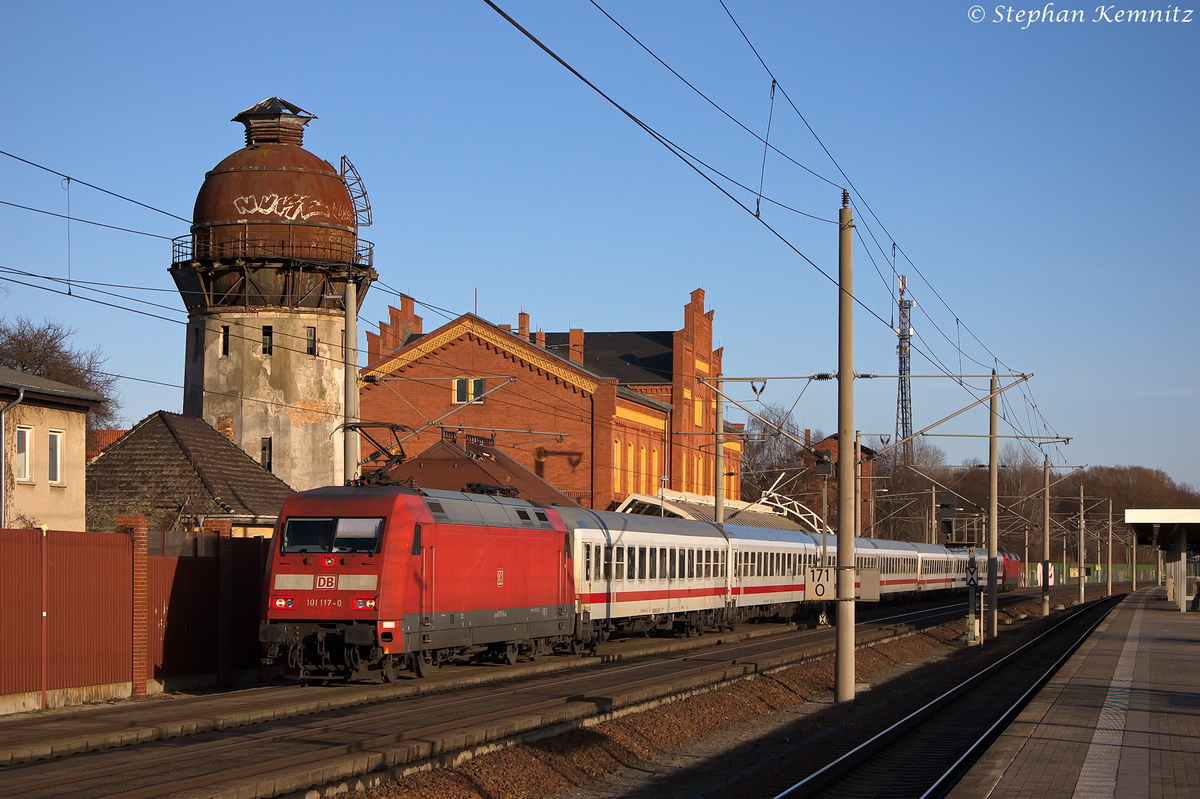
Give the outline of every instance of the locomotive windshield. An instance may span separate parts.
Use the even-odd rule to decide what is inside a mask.
[[[287,519],[281,539],[281,553],[315,553],[346,552],[360,554],[373,554],[377,552],[384,522],[384,518],[292,518]]]

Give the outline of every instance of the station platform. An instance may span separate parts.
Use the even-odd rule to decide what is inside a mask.
[[[1114,610],[1024,710],[950,794],[954,799],[1012,799],[1028,797],[1068,799],[1200,796],[1200,613],[1181,613],[1174,602],[1165,601],[1164,588],[1147,588],[1130,595]]]

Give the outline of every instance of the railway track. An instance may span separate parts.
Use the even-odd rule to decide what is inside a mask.
[[[888,797],[892,799],[933,799],[946,796],[982,753],[1120,601],[1120,597],[1095,601],[1057,619],[1054,624],[1030,641],[953,687],[802,779],[774,793],[774,799]]]
[[[621,657],[610,651],[608,662],[584,661],[581,671],[525,674],[501,685],[477,684],[448,691],[435,683],[413,683],[422,690],[399,699],[371,699],[370,689],[384,686],[337,686],[326,712],[266,720],[236,729],[202,731],[170,741],[149,741],[115,750],[74,755],[0,770],[0,796],[89,796],[238,795],[247,783],[274,786],[272,795],[362,773],[383,770],[547,728],[705,688],[827,653],[833,647],[831,630],[788,633],[699,652]],[[962,603],[918,610],[896,609],[860,626],[859,641],[879,640],[962,616]],[[271,715],[269,689],[254,696],[257,707],[245,717]],[[361,689],[367,703],[349,704],[351,692]],[[187,727],[186,714],[174,709],[176,726]],[[321,692],[326,689],[289,687],[286,691]],[[1009,601],[1029,601],[1029,596],[1015,595]]]

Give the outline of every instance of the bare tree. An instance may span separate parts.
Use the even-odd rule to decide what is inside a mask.
[[[809,458],[801,445],[795,442],[803,439],[803,432],[788,408],[780,404],[764,403],[763,409],[759,414],[763,419],[752,417],[746,427],[747,441],[742,461],[742,499],[752,501],[757,500],[763,491],[771,486],[781,474],[785,477],[776,490],[785,495],[795,486],[797,477],[808,465]]]
[[[24,316],[17,316],[11,321],[0,318],[0,365],[40,377],[95,391],[108,401],[87,415],[88,429],[104,429],[118,426],[121,422],[119,397],[116,391],[117,378],[100,371],[108,358],[98,346],[91,349],[74,349],[69,345],[75,330],[46,319],[40,326]]]

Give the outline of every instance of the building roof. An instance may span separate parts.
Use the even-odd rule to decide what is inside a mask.
[[[584,368],[602,376],[616,378],[623,384],[671,384],[673,375],[673,349],[674,333],[670,331],[633,331],[629,332],[584,332]],[[565,355],[569,352],[569,333],[546,333],[546,349]]]
[[[72,404],[82,403],[89,408],[107,400],[102,395],[92,390],[33,375],[16,369],[0,366],[0,390],[6,396],[15,396],[20,389],[25,388],[27,397],[36,396],[43,400],[58,401],[66,401]]]
[[[93,460],[105,449],[121,438],[129,430],[119,429],[96,429],[88,431],[87,436],[85,461],[89,462]]]
[[[159,410],[144,419],[87,465],[88,529],[112,530],[117,515],[148,515],[152,531],[178,529],[181,522],[207,515],[243,517],[248,521],[273,522],[291,489],[203,420]]]
[[[418,488],[451,491],[463,491],[469,484],[483,484],[518,490],[517,498],[529,500],[545,505],[580,507],[576,502],[496,447],[474,444],[463,446],[443,439],[428,448],[418,456],[407,460],[392,471],[392,478],[403,483],[412,479]]]

